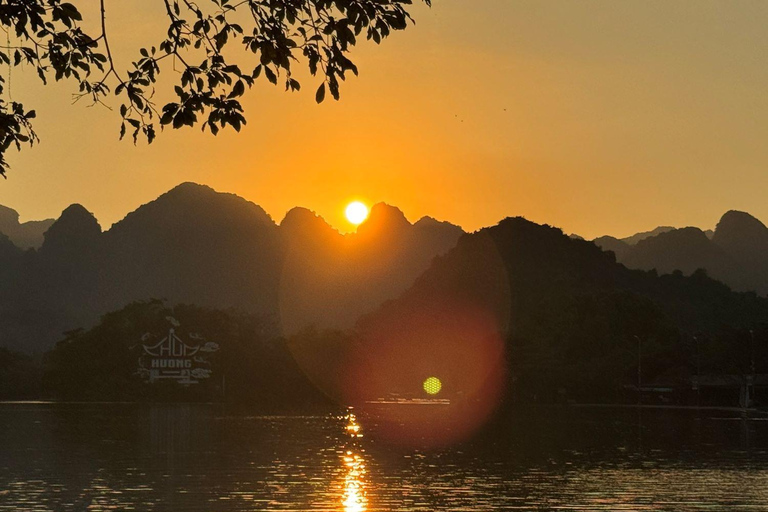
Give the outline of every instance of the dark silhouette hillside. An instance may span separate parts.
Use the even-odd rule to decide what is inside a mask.
[[[642,344],[644,377],[648,381],[673,368],[685,373],[692,371],[691,332],[707,338],[707,347],[728,346],[727,355],[710,364],[722,371],[742,363],[740,343],[746,343],[745,330],[768,324],[768,299],[733,292],[701,271],[687,278],[678,272],[668,275],[629,269],[591,243],[566,237],[559,229],[538,225],[521,218],[507,218],[497,225],[462,237],[456,248],[434,262],[406,293],[363,318],[358,325],[360,347],[357,358],[366,369],[355,378],[354,392],[380,395],[386,391],[419,394],[421,382],[430,375],[439,375],[449,397],[490,391],[481,371],[492,381],[502,362],[491,359],[502,357],[508,384],[516,399],[557,401],[560,395],[595,400],[615,400],[623,385],[631,385],[637,378],[638,343]],[[684,236],[700,237],[703,233],[684,232]]]
[[[670,273],[677,270],[689,275],[698,269],[704,269],[710,275],[738,291],[754,291],[762,295],[768,294],[768,228],[756,218],[744,212],[730,211],[723,215],[714,232],[710,230],[705,231],[692,227],[678,229],[661,227],[651,232],[643,233],[621,240],[607,236],[598,238],[593,241],[604,250],[614,252],[618,261],[631,268],[650,270],[655,269],[660,273]],[[640,239],[633,245],[626,241]]]
[[[105,233],[103,239],[102,292],[111,311],[129,302],[154,297],[211,307],[229,306],[264,314],[274,314],[277,302],[276,291],[279,277],[280,243],[277,226],[262,208],[233,194],[218,193],[208,187],[190,183],[184,183],[131,213]]]
[[[368,220],[359,226],[357,232],[342,235],[309,210],[296,208],[290,211],[280,226],[286,245],[286,252],[281,289],[280,311],[283,327],[287,333],[295,332],[310,324],[322,327],[344,328],[353,325],[359,316],[375,308],[384,301],[398,296],[428,267],[435,256],[446,252],[454,246],[463,232],[458,226],[425,217],[412,225],[399,209],[382,203],[373,206]]]
[[[16,246],[6,235],[0,233],[0,290],[8,290],[15,289],[22,269],[23,251]],[[5,309],[8,305],[2,302],[9,300],[8,294],[3,294],[0,298],[0,308]],[[0,327],[4,321],[0,318]]]
[[[677,269],[688,275],[701,268],[707,270],[709,274],[716,277],[735,275],[739,270],[735,262],[726,252],[711,241],[704,232],[697,228],[691,227],[686,227],[665,232],[638,242],[632,249],[625,254],[621,260],[627,267],[645,270],[655,269],[660,273],[671,273]]]
[[[305,331],[288,340],[295,357],[314,383],[344,403],[351,403],[377,418],[379,434],[407,444],[416,438],[435,446],[469,437],[494,414],[513,415],[512,403],[621,402],[637,400],[639,387],[653,386],[656,380],[672,374],[683,392],[691,390],[691,377],[700,371],[712,374],[745,374],[750,371],[749,352],[752,329],[756,341],[768,339],[768,300],[751,293],[737,293],[698,270],[688,277],[679,272],[661,276],[655,271],[630,270],[593,243],[568,237],[555,227],[538,225],[521,218],[507,218],[495,226],[462,236],[455,248],[437,258],[406,292],[361,318],[353,332]],[[428,382],[440,382],[436,398],[444,400],[429,407],[391,407],[389,403],[430,398]],[[768,348],[755,347],[758,372],[768,371]],[[706,236],[692,231],[682,236]]]
[[[626,256],[632,251],[632,246],[624,241],[611,236],[606,235],[593,240],[594,243],[604,250],[613,252],[619,261],[623,261]]]
[[[652,230],[644,232],[640,232],[620,240],[629,245],[635,245],[639,242],[648,238],[657,236],[663,233],[674,230],[675,228],[671,226],[660,226]]]
[[[741,282],[735,283],[735,287],[742,289],[754,289],[763,294],[768,293],[768,229],[762,222],[745,212],[729,211],[722,217],[717,226],[712,241],[735,260],[741,268],[744,275]]]
[[[430,263],[433,257],[452,248],[462,231],[455,226],[426,218],[412,226],[397,208],[377,204],[358,234],[342,235],[309,210],[294,208],[279,227],[261,207],[235,195],[220,193],[206,186],[186,182],[131,213],[103,233],[94,216],[80,205],[69,206],[47,231],[41,248],[24,253],[4,237],[0,237],[0,328],[0,345],[28,351],[50,348],[61,336],[63,331],[93,325],[103,313],[119,309],[132,301],[162,298],[175,303],[188,303],[211,308],[233,308],[281,322],[286,333],[311,325],[348,328],[363,313],[402,293]]]

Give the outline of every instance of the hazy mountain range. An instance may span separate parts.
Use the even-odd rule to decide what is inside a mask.
[[[663,274],[678,270],[688,275],[698,269],[705,269],[710,276],[721,281],[737,291],[754,291],[762,295],[768,294],[768,229],[762,222],[745,212],[729,211],[722,216],[714,231],[704,231],[695,227],[676,228],[660,227],[651,232],[638,234],[622,240],[607,236],[595,239],[594,243],[604,249],[614,252],[618,261],[630,268],[649,270],[653,269]]]
[[[689,377],[699,370],[714,373],[741,373],[749,369],[750,328],[756,340],[755,357],[764,368],[768,299],[751,293],[737,293],[700,271],[687,276],[629,269],[592,243],[566,236],[557,228],[539,225],[518,217],[504,219],[497,225],[463,236],[455,248],[438,259],[404,294],[361,318],[356,330],[358,338],[353,355],[346,358],[345,367],[362,369],[354,378],[354,386],[341,382],[334,386],[364,399],[392,390],[403,393],[417,388],[426,376],[439,375],[446,389],[460,390],[479,406],[500,393],[527,401],[557,402],[564,394],[584,400],[617,400],[622,386],[637,383],[638,359],[642,354],[642,377],[647,384],[663,374],[676,376],[686,390],[690,388]],[[720,225],[715,241],[727,231],[732,215],[728,213]],[[689,230],[676,230],[656,235],[689,237]],[[710,242],[700,230],[692,237]]]
[[[65,330],[92,327],[101,315],[137,300],[165,298],[169,307],[185,302],[216,309],[234,308],[255,314],[259,322],[242,324],[212,322],[225,338],[273,340],[274,324],[287,338],[285,344],[263,344],[232,358],[250,357],[248,364],[232,361],[246,375],[269,359],[267,351],[279,346],[314,384],[342,402],[363,405],[375,398],[418,394],[428,376],[438,378],[452,405],[439,413],[454,433],[469,432],[497,409],[513,402],[618,401],[639,382],[653,386],[657,379],[688,391],[692,376],[744,374],[752,368],[749,354],[753,354],[758,374],[768,372],[768,297],[734,291],[718,278],[738,289],[765,291],[767,227],[746,213],[727,212],[711,236],[697,228],[661,228],[623,240],[602,238],[595,243],[566,236],[560,229],[515,217],[473,233],[427,217],[411,224],[397,208],[382,204],[373,206],[369,219],[352,234],[342,235],[310,210],[295,208],[278,224],[257,205],[232,194],[219,193],[207,187],[186,183],[145,204],[105,231],[84,207],[72,204],[46,231],[41,247],[22,250],[4,236],[0,238],[0,344],[27,351],[50,349]],[[64,357],[61,375],[111,375],[115,367],[99,353],[115,339],[126,349],[125,333],[139,332],[134,314],[149,303],[127,307],[88,335],[73,332],[49,357]],[[177,306],[177,311],[215,319],[220,311]],[[436,418],[424,417],[415,422],[429,430]],[[600,249],[612,242],[613,252]]]
[[[22,223],[19,222],[19,214],[13,209],[0,205],[0,233],[6,236],[13,244],[22,249],[35,248],[39,248],[43,243],[45,231],[54,223],[54,219],[48,219],[36,221],[30,221]]]
[[[164,298],[171,304],[188,303],[217,308],[236,308],[273,318],[287,335],[307,326],[349,328],[363,315],[376,310],[384,302],[399,297],[428,269],[420,283],[446,262],[441,256],[457,258],[455,246],[464,233],[458,226],[425,217],[411,224],[399,209],[382,203],[373,206],[369,219],[354,233],[343,235],[310,210],[294,207],[278,225],[261,207],[233,194],[219,193],[206,186],[184,183],[131,213],[104,232],[93,215],[80,205],[69,206],[56,221],[18,223],[18,213],[3,207],[0,213],[0,345],[28,350],[48,349],[65,330],[92,326],[99,316],[137,299]],[[623,239],[600,237],[593,244],[615,253],[616,260],[630,268],[690,274],[699,268],[736,290],[768,293],[768,228],[745,212],[726,212],[714,232],[664,226]],[[544,280],[553,278],[545,273],[564,270],[545,269],[544,262],[559,255],[541,254],[541,262],[530,261],[525,272]],[[585,272],[600,258],[568,263],[569,272]],[[486,265],[487,278],[507,264]],[[573,248],[553,240],[551,252]],[[522,255],[526,243],[523,237],[514,244]],[[513,292],[510,300],[529,300]],[[466,282],[467,291],[477,287],[477,282]],[[500,227],[478,233],[495,233]],[[509,220],[498,226],[510,226]]]
[[[379,203],[372,208],[369,219],[353,234],[342,235],[308,209],[294,208],[279,226],[262,208],[233,194],[219,193],[208,187],[186,182],[132,212],[104,232],[93,215],[80,205],[71,205],[44,232],[43,243],[36,243],[36,234],[46,222],[18,224],[18,215],[10,209],[3,210],[4,225],[11,229],[0,238],[0,345],[31,351],[50,348],[65,330],[92,326],[99,316],[137,299],[164,298],[171,304],[188,303],[217,308],[237,308],[275,319],[287,334],[312,323],[324,327],[350,327],[359,316],[401,293],[428,267],[433,257],[451,249],[463,232],[459,227],[426,217],[411,225],[399,209]]]

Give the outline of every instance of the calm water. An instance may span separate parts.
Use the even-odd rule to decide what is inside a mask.
[[[56,511],[113,510],[172,511],[340,511],[643,510],[768,510],[768,421],[746,420],[721,412],[543,409],[524,411],[506,427],[503,442],[464,445],[442,451],[398,450],[376,441],[376,427],[340,414],[301,417],[230,415],[213,406],[181,406],[0,404],[0,510]]]

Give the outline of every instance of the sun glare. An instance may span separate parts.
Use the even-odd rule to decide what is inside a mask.
[[[358,225],[365,221],[368,216],[369,211],[366,205],[359,201],[354,201],[347,206],[345,212],[346,217],[349,222],[353,224]]]

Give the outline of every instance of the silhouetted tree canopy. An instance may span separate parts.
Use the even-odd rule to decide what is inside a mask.
[[[170,306],[158,299],[131,303],[117,311],[106,314],[97,325],[88,330],[78,329],[65,333],[64,337],[45,357],[43,384],[48,397],[69,400],[186,401],[223,401],[274,410],[328,405],[328,401],[310,382],[295,362],[283,339],[277,336],[275,326],[267,319],[233,310],[218,310],[189,305]],[[172,326],[187,340],[193,332],[221,347],[209,359],[212,376],[192,386],[183,386],[173,382],[159,382],[148,384],[138,370],[137,362],[142,353],[142,333],[164,334]],[[17,375],[23,367],[19,362],[26,356],[0,350],[0,396],[18,393],[19,382],[8,388],[4,374]]]
[[[0,25],[9,36],[9,42],[0,49],[0,63],[12,67],[27,65],[34,68],[42,81],[72,79],[79,85],[75,99],[86,98],[95,104],[112,94],[120,98],[121,138],[129,132],[135,142],[142,136],[151,144],[156,135],[156,124],[178,128],[200,124],[215,134],[228,125],[238,131],[246,121],[240,99],[259,78],[293,91],[302,87],[293,74],[292,63],[304,62],[313,76],[321,75],[322,81],[315,93],[316,102],[322,102],[328,93],[338,100],[340,82],[351,72],[357,75],[358,69],[348,56],[361,34],[379,44],[391,31],[405,29],[411,17],[405,7],[413,3],[409,0],[163,0],[168,28],[165,37],[142,48],[135,62],[123,69],[115,63],[109,37],[109,28],[120,21],[108,18],[109,6],[107,0],[100,0],[100,18],[96,24],[84,20],[76,4],[56,0],[4,0],[0,5]],[[0,100],[0,173],[4,176],[8,166],[5,155],[10,147],[39,141],[31,123],[36,112],[17,102]],[[160,71],[175,68],[180,72],[173,87],[175,99],[160,107],[155,102],[155,89]],[[231,47],[239,47],[250,55],[246,64],[234,63]],[[84,25],[101,27],[94,33],[86,33]],[[0,95],[6,86],[5,76],[0,73]]]

